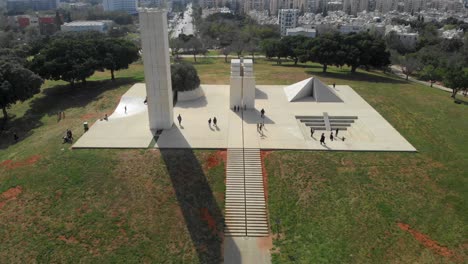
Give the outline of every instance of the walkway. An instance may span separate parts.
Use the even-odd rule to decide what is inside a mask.
[[[418,80],[410,76],[408,77],[408,81],[416,82],[417,83],[434,88],[442,90],[448,92],[452,93],[452,89],[439,85],[434,83],[432,87],[429,82]],[[401,78],[406,79],[406,75],[403,72],[400,65],[392,65],[391,68],[392,72],[396,75]]]

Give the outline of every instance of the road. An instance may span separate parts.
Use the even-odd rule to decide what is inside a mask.
[[[173,32],[172,37],[175,38],[179,36],[179,34],[193,35],[194,33],[194,28],[192,14],[192,3],[188,4],[186,9],[184,13],[183,19],[180,19],[175,27]]]

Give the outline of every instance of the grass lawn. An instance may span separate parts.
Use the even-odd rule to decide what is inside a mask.
[[[128,69],[116,73],[117,81],[111,83],[109,72],[97,72],[85,86],[72,89],[60,82],[46,82],[42,93],[25,102],[14,105],[9,111],[12,117],[5,130],[0,132],[0,258],[9,262],[91,262],[216,263],[222,258],[222,220],[224,189],[224,152],[215,151],[163,150],[70,150],[68,145],[61,145],[61,137],[69,127],[77,138],[82,134],[82,121],[92,122],[113,110],[121,96],[132,84],[143,80],[143,66],[136,63]],[[468,173],[467,104],[455,105],[446,92],[410,83],[386,74],[359,72],[353,75],[345,68],[329,67],[329,73],[322,74],[320,64],[295,65],[287,61],[281,65],[260,58],[255,65],[257,84],[288,84],[316,75],[326,83],[349,84],[393,125],[420,152],[412,153],[294,152],[290,151],[274,151],[265,158],[268,176],[268,203],[275,248],[273,258],[274,263],[418,263],[463,262],[468,256],[467,238],[468,234]],[[222,58],[199,58],[195,64],[203,84],[229,84],[229,64]],[[65,111],[66,118],[57,123],[57,111]],[[12,144],[13,130],[20,136],[20,142]]]

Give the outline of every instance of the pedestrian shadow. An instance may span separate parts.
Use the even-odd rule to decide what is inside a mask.
[[[161,154],[168,172],[180,207],[193,244],[195,246],[199,261],[199,263],[223,263],[224,216],[213,191],[200,163],[192,149],[160,149]],[[239,250],[236,246],[234,249],[236,254],[240,254]],[[186,141],[183,137],[181,140]],[[185,142],[186,146],[189,143]]]

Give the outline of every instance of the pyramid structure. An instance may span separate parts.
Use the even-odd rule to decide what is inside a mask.
[[[307,79],[291,85],[284,88],[285,93],[289,102],[294,102],[307,97],[311,97],[317,102],[343,103],[343,101],[329,86],[324,84],[318,78],[312,77]]]

